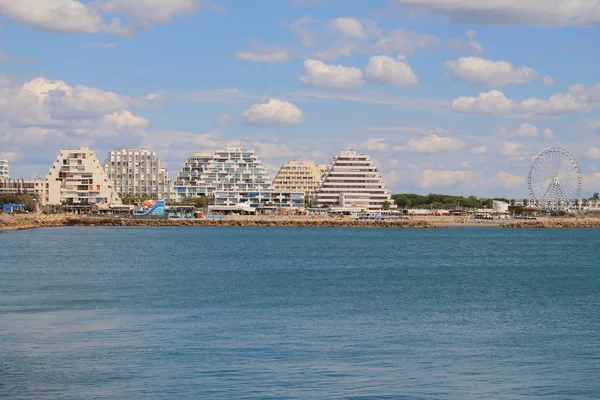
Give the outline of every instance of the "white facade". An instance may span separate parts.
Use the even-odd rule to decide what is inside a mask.
[[[305,205],[305,194],[302,192],[280,192],[276,191],[252,192],[242,192],[236,191],[232,192],[218,191],[214,193],[214,205],[218,210],[218,207],[226,207],[242,205],[247,205],[253,208],[266,207],[300,209],[304,209]]]
[[[0,158],[0,178],[8,178],[10,177],[9,170],[9,164],[7,160],[1,160]]]
[[[61,205],[60,192],[61,182],[54,180],[45,180],[41,179],[29,180],[20,179],[10,180],[6,180],[0,179],[0,194],[5,194],[22,195],[27,194],[34,195],[37,201],[40,206],[53,205]]]
[[[335,157],[325,175],[323,181],[314,195],[313,206],[319,207],[328,206],[332,208],[381,209],[385,202],[389,202],[391,208],[396,208],[379,172],[368,155],[358,154],[354,151],[343,151]]]
[[[47,176],[48,180],[56,181],[60,182],[60,203],[68,205],[91,205],[101,203],[116,204],[121,203],[102,165],[98,160],[94,152],[85,147],[75,150],[62,150],[53,164]]]
[[[201,196],[212,197],[215,192],[245,192],[268,191],[272,189],[266,170],[262,163],[258,158],[254,150],[246,150],[236,147],[228,147],[216,151],[206,163],[195,171],[201,176],[190,177],[190,181],[195,182],[195,196]],[[179,193],[180,184],[187,182],[182,179],[176,179],[176,186],[179,194],[190,194],[189,191]],[[185,170],[186,164],[177,178],[185,178],[184,173],[193,173],[193,167],[189,172]]]
[[[214,156],[209,153],[197,153],[188,158],[182,167],[174,182],[174,195],[172,198],[180,202],[184,199],[189,197],[206,196],[206,191],[204,187],[198,186],[203,173]]]
[[[306,199],[309,203],[312,199],[314,191],[318,188],[322,181],[323,173],[315,163],[311,161],[291,161],[282,166],[273,182],[273,189],[277,191],[288,192],[304,192]]]
[[[499,213],[507,213],[509,208],[509,203],[497,200],[493,200],[492,203],[492,208],[494,212]]]
[[[118,149],[109,152],[104,164],[104,169],[110,180],[115,191],[122,197],[126,195],[139,195],[146,196],[168,201],[171,197],[171,183],[168,176],[168,173],[155,153],[146,149]]]

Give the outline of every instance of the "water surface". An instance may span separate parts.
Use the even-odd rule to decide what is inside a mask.
[[[145,227],[71,227],[1,233],[0,264],[0,397],[17,399],[377,399],[600,399],[600,265],[599,261],[600,229],[516,230],[490,228],[409,229]]]

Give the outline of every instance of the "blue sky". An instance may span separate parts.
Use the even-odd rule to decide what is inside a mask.
[[[273,176],[281,164],[291,159],[310,159],[323,164],[341,149],[353,148],[373,156],[393,192],[440,192],[484,196],[527,197],[527,172],[533,155],[550,146],[563,146],[579,160],[583,177],[583,197],[600,190],[600,140],[600,87],[597,69],[600,16],[600,0],[495,1],[461,0],[397,0],[361,1],[323,0],[208,1],[196,0],[0,0],[0,157],[11,160],[11,176],[43,176],[61,147],[90,146],[102,160],[110,148],[142,145],[156,151],[174,177],[184,160],[194,152],[211,151],[231,143],[255,148]]]

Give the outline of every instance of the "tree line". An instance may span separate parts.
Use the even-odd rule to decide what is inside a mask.
[[[441,194],[435,194],[421,195],[410,193],[392,194],[392,199],[399,208],[423,208],[444,209],[467,208],[491,208],[493,200],[503,201],[511,204],[511,201],[505,198],[478,198],[475,196],[466,197]]]

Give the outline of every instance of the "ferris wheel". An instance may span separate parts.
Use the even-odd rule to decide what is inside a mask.
[[[573,155],[564,149],[556,147],[551,147],[542,151],[535,156],[531,164],[528,176],[528,185],[531,198],[535,205],[541,208],[551,210],[567,210],[573,207],[580,194],[582,178],[579,165]]]

